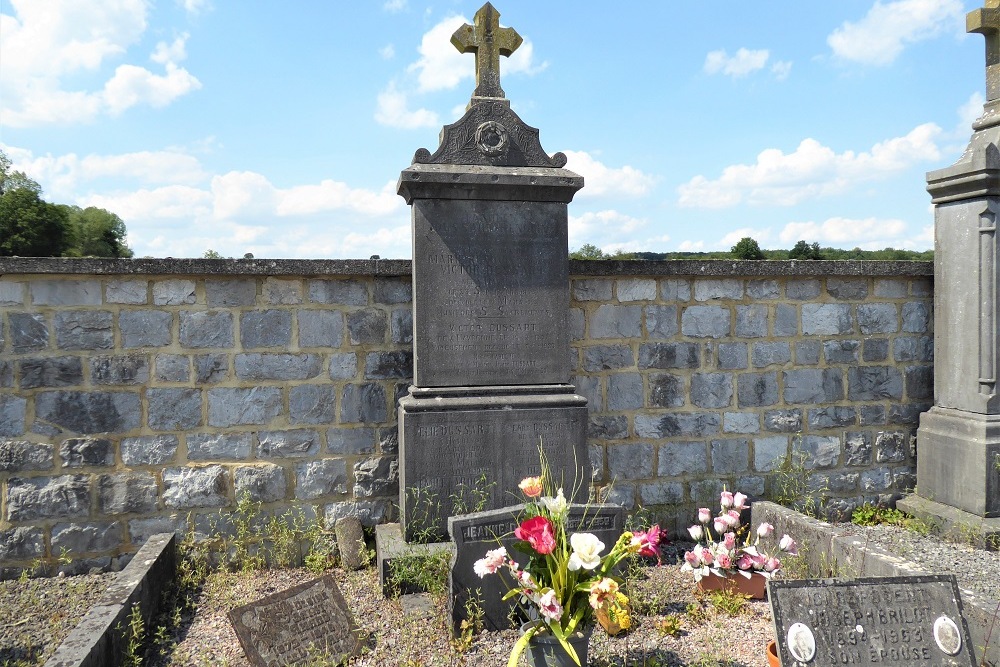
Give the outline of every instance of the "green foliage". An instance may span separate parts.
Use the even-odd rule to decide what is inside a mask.
[[[748,610],[748,601],[751,596],[741,593],[734,588],[726,588],[711,591],[708,596],[713,607],[718,611],[726,614],[731,617],[736,617],[744,613]]]
[[[451,567],[451,552],[443,549],[435,550],[419,546],[414,549],[415,553],[388,560],[388,575],[386,580],[388,591],[393,597],[414,592],[427,592],[437,596],[442,595],[447,591],[448,579]]]
[[[747,260],[762,260],[766,258],[761,250],[757,241],[750,237],[743,237],[737,244],[732,247],[730,252],[736,259]]]
[[[657,623],[657,631],[663,636],[679,637],[682,631],[683,621],[679,614],[672,613],[667,615]]]
[[[60,207],[42,200],[37,192],[23,187],[9,190],[0,195],[0,256],[60,256],[68,247],[70,238],[68,216]]]
[[[134,603],[130,609],[128,627],[124,630],[125,649],[122,663],[124,667],[139,667],[142,663],[144,654],[145,634],[145,629],[140,607],[138,603]]]
[[[477,480],[475,484],[470,487],[462,483],[457,486],[455,491],[450,497],[453,516],[483,511],[486,507],[492,491],[496,484],[495,482],[487,482],[487,477],[484,472]]]
[[[207,249],[202,256],[202,258],[209,259],[224,259],[225,257],[216,251],[212,249]]]
[[[104,209],[93,207],[82,209],[77,206],[59,206],[68,214],[70,245],[64,252],[64,256],[126,258],[132,257],[133,253],[126,243],[126,226],[119,216]]]
[[[865,503],[855,509],[850,520],[854,525],[865,526],[890,525],[902,527],[922,535],[928,535],[931,531],[931,525],[927,522],[907,514],[897,509],[884,507],[869,503]]]
[[[579,249],[570,252],[569,259],[590,260],[629,260],[636,259],[635,253],[619,250],[611,254],[606,253],[600,248],[590,243],[582,245]]]
[[[809,244],[803,240],[799,240],[788,254],[788,259],[805,260],[819,260],[823,259],[823,255],[818,243]]]
[[[779,458],[773,471],[770,476],[768,499],[776,503],[796,510],[812,517],[817,517],[823,508],[829,488],[822,478],[814,476],[807,466],[809,459],[808,453],[793,445],[792,451],[787,455]]]
[[[37,195],[41,195],[41,188],[39,184],[21,171],[12,170],[12,163],[9,157],[2,151],[0,151],[0,194],[19,189],[26,189],[32,191]]]

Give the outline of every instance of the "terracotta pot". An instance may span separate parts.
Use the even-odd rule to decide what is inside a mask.
[[[778,653],[776,643],[774,640],[770,640],[767,645],[767,658],[769,667],[781,667],[781,662]]]
[[[764,599],[766,595],[766,588],[767,578],[757,572],[753,572],[750,578],[734,573],[724,578],[711,573],[700,579],[697,585],[698,590],[703,592],[726,589],[733,590],[745,595],[749,595],[753,599]]]
[[[525,651],[529,664],[533,667],[576,667],[576,664],[562,646],[558,639],[548,632],[541,632],[536,634],[531,638]],[[588,648],[593,625],[589,625],[581,631],[576,632],[568,638],[568,643],[574,648],[580,661],[580,667],[588,667]],[[522,624],[521,629],[522,634],[538,621]]]

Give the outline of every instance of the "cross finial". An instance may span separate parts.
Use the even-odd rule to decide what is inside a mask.
[[[967,13],[967,32],[983,34],[986,40],[986,64],[987,102],[1000,99],[1000,0],[985,0],[985,6]]]
[[[522,37],[512,28],[500,28],[499,23],[500,14],[488,1],[474,14],[474,25],[464,24],[451,36],[451,43],[462,53],[474,52],[476,56],[476,86],[473,96],[473,101],[477,98],[503,99],[505,95],[500,85],[499,60],[500,55],[509,57],[522,43]]]

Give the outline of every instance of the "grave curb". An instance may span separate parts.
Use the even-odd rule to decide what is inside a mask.
[[[176,539],[174,533],[160,533],[149,538],[124,569],[116,577],[102,596],[60,645],[54,654],[45,663],[45,667],[93,667],[116,666],[122,664],[127,643],[124,630],[128,627],[132,606],[138,604],[143,618],[144,628],[148,628],[160,605],[163,591],[176,578]]]
[[[880,577],[892,577],[939,573],[927,570],[912,562],[898,557],[855,536],[845,535],[830,523],[815,519],[771,502],[762,501],[753,503],[751,510],[751,525],[755,526],[764,521],[772,524],[778,534],[791,534],[799,545],[808,544],[809,548],[800,550],[810,567],[837,572],[846,572],[853,576]],[[960,587],[963,613],[966,619],[972,640],[976,664],[1000,664],[1000,618],[995,618],[1000,607],[1000,601],[990,599]],[[993,623],[989,651],[983,657],[982,650]]]

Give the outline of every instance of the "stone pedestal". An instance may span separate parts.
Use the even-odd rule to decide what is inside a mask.
[[[408,541],[416,533],[446,535],[448,515],[510,506],[521,478],[540,473],[539,447],[543,448],[557,485],[561,479],[568,499],[586,500],[590,478],[586,445],[587,401],[569,384],[571,365],[567,323],[569,303],[567,207],[584,179],[562,168],[566,160],[560,153],[550,159],[538,145],[537,130],[528,127],[503,103],[475,103],[461,120],[444,128],[441,147],[434,155],[418,150],[414,164],[401,173],[398,190],[412,208],[413,240],[414,384],[399,403],[401,523]]]
[[[935,407],[921,416],[917,445],[917,498],[901,500],[901,508],[926,511],[934,503],[955,509],[971,525],[984,525],[984,520],[1000,517],[1000,397],[997,386],[1000,339],[998,335],[998,312],[1000,308],[1000,240],[997,235],[997,219],[1000,208],[1000,116],[988,112],[973,125],[975,132],[965,153],[956,165],[928,174],[928,188],[935,206],[934,371]]]

